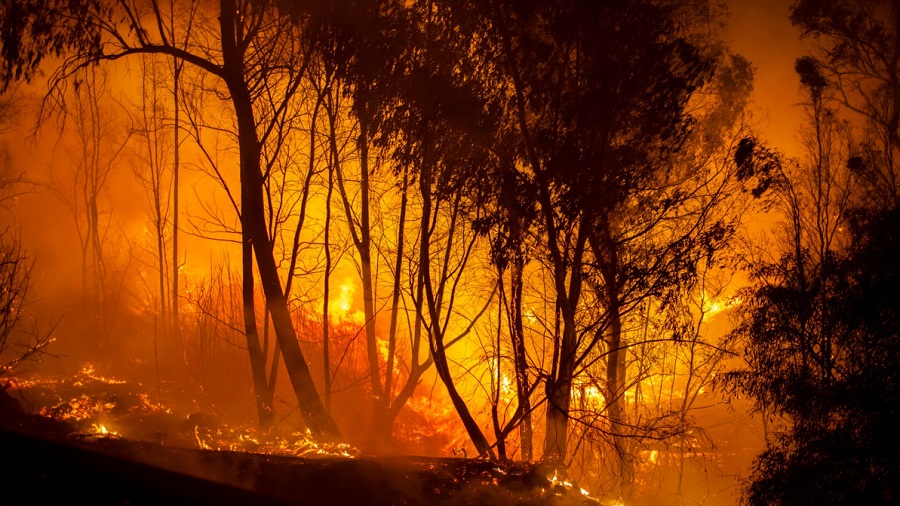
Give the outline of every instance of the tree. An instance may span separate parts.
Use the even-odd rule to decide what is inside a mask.
[[[113,225],[107,192],[110,176],[126,152],[132,129],[116,120],[116,112],[121,110],[108,85],[108,76],[102,69],[87,68],[75,76],[74,84],[67,99],[72,103],[69,110],[75,134],[71,144],[65,146],[72,173],[71,180],[64,176],[56,181],[56,192],[69,209],[80,244],[82,267],[82,294],[85,313],[95,328],[98,339],[94,344],[101,348],[109,346],[110,328],[118,299],[111,261],[115,254],[110,247]]]
[[[390,293],[391,309],[386,364],[381,363],[378,352],[376,294],[379,278],[377,266],[378,248],[373,238],[379,225],[374,216],[378,210],[377,197],[372,181],[379,167],[376,161],[387,147],[381,140],[391,136],[384,132],[383,119],[397,103],[396,73],[410,53],[410,48],[403,46],[410,41],[405,8],[393,1],[349,2],[318,3],[310,8],[313,18],[311,36],[319,50],[323,64],[333,76],[327,92],[335,104],[340,100],[332,94],[340,94],[348,98],[348,117],[333,117],[337,112],[329,109],[332,126],[337,121],[352,122],[353,126],[345,132],[355,150],[355,161],[358,165],[358,188],[351,187],[347,162],[340,164],[335,172],[338,192],[347,222],[347,227],[357,258],[357,263],[362,289],[368,383],[373,399],[374,441],[379,445],[390,441],[394,419],[413,391],[418,379],[431,363],[420,365],[418,354],[420,344],[415,337],[412,344],[413,354],[406,386],[399,389],[397,397],[393,397],[394,372],[402,276],[400,268],[404,252],[404,231],[406,218],[408,178],[403,177],[400,187],[400,214],[396,229],[395,252]],[[337,146],[346,144],[335,136],[336,129],[331,127],[332,159],[338,162]],[[396,172],[409,170],[405,167]]]
[[[900,334],[897,327],[898,300],[896,255],[900,254],[897,210],[858,214],[849,222],[851,246],[847,252],[832,251],[824,262],[809,265],[803,275],[786,260],[758,271],[757,278],[766,274],[774,279],[753,290],[736,335],[746,340],[748,369],[730,375],[733,386],[750,395],[760,407],[787,418],[787,425],[757,458],[745,500],[750,504],[876,504],[894,504],[897,498],[900,441],[894,428],[900,420],[897,408],[900,389],[894,373],[900,363]]]
[[[784,423],[756,460],[745,498],[749,504],[887,504],[897,502],[898,438],[890,428],[897,423],[896,400],[899,388],[892,372],[897,367],[898,353],[896,274],[898,208],[888,185],[879,192],[873,174],[889,175],[893,168],[873,166],[861,171],[859,158],[853,155],[849,124],[841,121],[836,107],[849,95],[824,61],[804,56],[795,66],[808,99],[804,106],[807,118],[804,139],[807,153],[801,164],[786,167],[774,187],[779,207],[786,219],[779,257],[752,263],[752,286],[745,290],[743,313],[732,337],[745,345],[746,368],[727,374],[726,383],[732,390],[748,394],[763,413],[781,417]],[[831,10],[837,24],[848,22],[849,10]],[[893,163],[887,158],[869,158],[866,163]],[[811,6],[802,3],[793,14]],[[867,134],[876,134],[870,123]]]
[[[53,341],[52,332],[42,332],[33,324],[29,326],[27,321],[23,319],[23,311],[26,307],[28,291],[30,287],[32,262],[26,255],[16,240],[10,237],[7,230],[0,234],[0,379],[13,375],[25,364],[41,355]]]
[[[560,2],[537,5],[496,2],[487,7],[473,6],[485,21],[482,54],[508,84],[505,125],[518,139],[516,168],[532,190],[542,237],[541,247],[551,279],[561,324],[559,333],[553,336],[553,360],[546,374],[547,419],[544,458],[563,459],[566,454],[573,380],[587,351],[603,342],[587,335],[596,335],[597,325],[586,324],[579,310],[590,265],[613,253],[600,234],[618,207],[651,182],[684,139],[690,122],[685,107],[693,92],[709,80],[710,63],[698,48],[676,31],[676,10],[672,5],[655,3],[601,4],[581,2]],[[618,315],[617,307],[609,307],[607,314]],[[620,344],[612,342],[611,349],[618,350]]]
[[[813,37],[818,44],[814,62],[822,79],[834,92],[825,97],[828,102],[839,104],[862,119],[865,124],[865,142],[857,148],[852,165],[869,189],[870,198],[881,208],[896,207],[900,201],[900,92],[900,8],[897,2],[888,0],[799,0],[791,8],[791,21],[803,30],[803,35]]]
[[[163,86],[158,65],[151,59],[144,57],[141,62],[141,88],[142,102],[139,106],[138,136],[143,138],[146,150],[139,151],[138,157],[140,162],[134,169],[135,175],[146,193],[148,201],[148,217],[153,229],[154,251],[152,253],[157,271],[158,287],[156,298],[158,302],[158,311],[154,320],[154,356],[157,378],[157,396],[161,395],[160,388],[158,343],[160,336],[167,337],[169,333],[170,317],[169,309],[173,309],[177,304],[177,292],[169,292],[169,275],[177,279],[175,265],[168,262],[170,223],[171,219],[170,206],[170,191],[171,183],[167,183],[166,168],[170,151],[167,136],[162,135],[165,130],[164,104],[160,93]]]
[[[390,1],[334,2],[313,10],[318,28],[317,39],[325,61],[337,72],[337,83],[349,100],[354,124],[352,139],[359,162],[358,187],[350,187],[346,172],[337,171],[338,187],[357,259],[363,291],[369,384],[374,398],[376,439],[388,440],[395,419],[426,371],[434,365],[479,453],[491,453],[490,446],[456,387],[447,350],[471,331],[473,321],[451,338],[450,322],[461,317],[475,321],[485,311],[459,315],[458,290],[476,239],[467,228],[467,211],[473,209],[455,171],[467,170],[474,146],[480,146],[461,120],[467,116],[478,117],[481,112],[470,108],[475,102],[463,92],[465,77],[472,74],[473,67],[466,66],[462,40],[453,31],[445,7],[427,1],[405,4]],[[390,256],[388,302],[391,308],[386,357],[381,363],[377,351],[375,289],[379,281],[375,263],[379,253]],[[416,314],[410,327],[409,364],[403,385],[395,389],[395,363],[400,362],[398,340],[404,280],[408,278],[408,296]],[[399,215],[394,223],[377,222],[373,178],[390,170],[399,180],[386,195],[399,199]],[[408,208],[421,208],[415,229],[407,232]],[[373,238],[380,232],[389,236],[387,248],[380,248]],[[403,260],[410,257],[410,268],[404,269]],[[426,339],[431,353],[423,355]]]
[[[100,62],[138,54],[161,54],[176,58],[219,80],[226,90],[235,116],[240,158],[241,188],[241,224],[245,242],[251,246],[275,331],[301,411],[314,436],[327,439],[340,438],[338,428],[322,404],[297,339],[269,239],[263,190],[266,177],[263,150],[301,83],[306,61],[300,43],[301,17],[280,11],[274,2],[239,2],[235,0],[221,0],[203,30],[215,36],[211,39],[218,47],[205,46],[204,39],[191,39],[186,49],[174,41],[186,39],[168,31],[165,16],[191,13],[194,5],[181,12],[179,4],[171,3],[165,13],[160,3],[103,2],[88,0],[82,2],[54,1],[38,5],[16,2],[1,11],[4,88],[11,80],[32,77],[44,57],[53,54],[66,56],[54,79],[57,90],[78,69]],[[278,89],[274,108],[265,108],[266,90]],[[196,3],[198,9],[208,8]]]
[[[28,292],[31,286],[32,261],[7,229],[0,233],[0,379],[12,376],[27,362],[40,356],[53,341],[52,332],[41,332],[33,322],[29,326],[24,317],[24,310],[28,303]],[[0,209],[8,211],[8,206],[15,197],[27,191],[27,187],[30,183],[25,177],[25,172],[16,170],[3,147],[4,162],[0,169]],[[0,130],[6,127],[15,114],[10,103],[12,93],[0,100]]]

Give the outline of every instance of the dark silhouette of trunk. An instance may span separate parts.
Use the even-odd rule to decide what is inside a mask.
[[[554,353],[551,373],[546,381],[547,413],[544,459],[561,464],[566,455],[572,384],[577,362],[577,341],[576,318],[577,306],[580,299],[583,280],[581,269],[586,238],[587,220],[582,216],[576,225],[576,236],[570,252],[564,256],[559,246],[559,238],[556,219],[546,191],[542,191],[542,211],[548,230],[547,243],[549,247],[555,287],[557,311],[562,319],[562,332],[556,336],[554,344]]]
[[[614,447],[619,459],[621,475],[625,484],[630,482],[632,474],[630,460],[625,444],[624,395],[625,391],[626,369],[625,364],[627,348],[622,335],[620,270],[619,266],[618,245],[611,235],[608,222],[598,226],[597,234],[591,242],[592,250],[604,282],[601,296],[604,300],[608,321],[605,338],[607,346],[606,359],[606,378],[605,391],[606,410]]]
[[[383,414],[379,408],[383,405],[383,392],[380,375],[377,350],[378,346],[376,334],[376,318],[374,306],[374,290],[372,273],[371,244],[369,165],[368,120],[367,116],[365,112],[359,114],[359,138],[358,147],[360,155],[360,189],[361,199],[360,206],[359,241],[357,245],[360,257],[361,279],[362,283],[366,336],[367,353],[370,381],[376,408],[376,419],[383,418]]]
[[[380,409],[382,416],[376,418],[376,439],[385,442],[390,442],[392,438],[393,423],[399,410],[395,412],[391,409],[392,402],[400,402],[404,404],[412,393],[411,389],[405,398],[400,396],[407,391],[404,387],[396,399],[393,398],[394,376],[394,366],[397,347],[397,332],[400,309],[401,281],[401,271],[403,263],[404,243],[404,232],[408,202],[408,187],[409,181],[408,166],[404,165],[401,186],[401,197],[397,235],[397,249],[395,257],[394,274],[392,289],[392,302],[390,318],[383,396]],[[418,365],[418,346],[416,346],[412,356],[408,382],[412,380]],[[417,383],[418,375],[414,377]]]
[[[547,409],[547,422],[544,452],[544,459],[561,463],[565,457],[567,450],[568,425],[571,399],[571,390],[575,364],[575,343],[576,339],[574,311],[570,308],[561,308],[563,323],[562,335],[555,355],[556,363],[553,373],[548,377],[545,390],[548,404]]]
[[[253,269],[253,256],[252,245],[249,239],[243,233],[242,254],[242,298],[245,333],[257,408],[259,427],[266,429],[272,426],[274,421],[272,406],[270,399],[274,397],[268,393],[269,386],[266,380],[266,357],[260,343],[255,311],[254,291],[255,283]]]
[[[172,327],[173,336],[176,342],[180,342],[179,288],[179,264],[178,260],[179,248],[178,234],[179,220],[179,189],[180,155],[180,134],[179,123],[180,119],[179,94],[182,67],[184,63],[173,57],[173,66],[174,74],[173,81],[174,113],[173,174],[172,191],[173,213],[172,246],[172,293],[171,297]]]
[[[343,205],[348,219],[348,224],[352,241],[359,257],[360,277],[362,287],[365,325],[366,346],[369,382],[373,397],[373,412],[374,424],[376,428],[384,425],[386,401],[380,371],[376,330],[375,298],[372,266],[371,243],[369,163],[369,119],[367,108],[365,90],[358,84],[354,108],[358,122],[359,131],[356,144],[360,159],[359,176],[360,209],[356,220],[351,206],[350,197],[345,186],[342,172],[338,170],[338,183]],[[334,160],[338,159],[337,147],[338,143],[334,126],[336,110],[332,107],[329,113],[332,124],[331,133],[331,143]],[[377,439],[380,431],[376,430],[373,434]]]
[[[323,298],[322,305],[323,327],[323,363],[324,397],[326,408],[331,410],[331,396],[332,392],[329,325],[330,326],[329,306],[330,290],[330,280],[332,268],[332,260],[330,240],[331,214],[331,203],[334,186],[334,160],[328,165],[328,184],[326,196],[324,233],[325,269],[323,283]]]
[[[244,236],[252,245],[256,260],[267,308],[271,315],[276,338],[281,349],[288,375],[298,400],[299,408],[313,436],[320,439],[333,440],[342,439],[336,424],[324,406],[317,391],[291,321],[286,298],[282,289],[266,226],[263,196],[263,175],[260,162],[261,149],[256,130],[256,123],[250,94],[244,75],[242,47],[236,37],[236,0],[221,0],[220,18],[222,41],[222,76],[229,90],[237,121],[240,162],[241,186],[241,223]]]
[[[320,90],[313,110],[309,127],[309,153],[307,174],[304,181],[297,224],[294,231],[290,260],[285,282],[284,295],[286,300],[290,300],[291,292],[300,250],[300,238],[307,215],[307,205],[313,176],[316,172],[316,131],[319,112],[323,103],[323,94]],[[274,396],[275,386],[277,382],[279,367],[281,360],[281,349],[276,339],[273,348],[273,358],[270,365],[268,384],[268,393]],[[264,329],[267,336],[269,331],[269,314],[266,313],[265,325]],[[274,399],[268,400],[271,405]],[[330,198],[328,203],[330,207]]]
[[[427,159],[420,173],[419,180],[422,203],[422,214],[420,226],[420,248],[419,271],[424,289],[425,303],[430,321],[428,328],[431,351],[437,373],[444,384],[451,401],[479,455],[488,455],[491,459],[495,458],[494,452],[455,386],[454,379],[450,371],[446,350],[441,315],[443,294],[442,292],[443,282],[436,291],[431,278],[431,256],[430,252],[432,229],[431,222],[434,218],[432,203],[432,172]],[[448,251],[452,248],[452,232],[446,247]],[[455,219],[451,219],[449,230],[454,230]],[[459,199],[457,195],[454,205],[458,210]]]
[[[522,287],[524,264],[524,258],[521,251],[517,251],[513,259],[510,274],[510,298],[509,302],[510,324],[510,334],[516,378],[517,397],[522,418],[519,426],[520,440],[520,455],[522,460],[530,462],[533,458],[533,429],[531,411],[530,392],[522,310]],[[518,226],[515,233],[519,235]]]
[[[505,444],[506,437],[513,429],[518,428],[520,439],[520,458],[525,461],[533,461],[533,430],[531,396],[533,389],[528,376],[528,367],[522,308],[523,276],[526,259],[523,243],[523,224],[521,208],[515,200],[516,189],[512,188],[504,188],[503,192],[504,196],[513,198],[502,203],[505,211],[505,220],[508,230],[508,236],[502,246],[509,251],[496,252],[498,277],[501,287],[502,306],[507,321],[516,385],[517,408],[505,426],[501,426],[497,412],[500,404],[499,389],[501,379],[498,368],[496,380],[498,387],[495,394],[492,410],[498,453],[501,459],[506,459]],[[508,295],[503,285],[507,265],[509,274],[509,284]],[[501,349],[498,332],[497,350]],[[498,329],[503,324],[498,323]]]

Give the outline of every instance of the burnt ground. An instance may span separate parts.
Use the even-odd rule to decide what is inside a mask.
[[[70,424],[27,413],[3,391],[0,397],[0,446],[3,460],[0,487],[0,504],[83,504],[150,505],[155,504],[330,505],[522,504],[541,505],[597,504],[582,495],[579,489],[550,483],[541,467],[528,464],[498,464],[487,460],[413,457],[299,458],[240,452],[191,449],[119,438],[77,435]]]

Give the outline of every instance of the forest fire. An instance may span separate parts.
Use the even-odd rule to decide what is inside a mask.
[[[900,497],[900,414],[898,302],[900,239],[900,3],[888,0],[775,0],[771,2],[652,0],[605,2],[582,0],[311,0],[10,0],[0,3],[0,443],[18,464],[0,503],[347,504],[736,504],[891,503]],[[772,130],[760,121],[766,102],[779,105]],[[790,44],[758,36],[766,22]]]
[[[303,457],[325,456],[347,458],[357,457],[361,453],[347,444],[328,444],[316,442],[308,433],[297,432],[285,435],[263,433],[255,426],[234,426],[217,421],[211,422],[200,413],[176,414],[172,409],[150,399],[150,394],[136,391],[127,381],[101,375],[94,364],[88,363],[71,376],[15,378],[7,387],[10,392],[27,401],[39,415],[70,424],[74,430],[72,437],[113,437],[139,441],[148,439],[178,445],[190,444],[194,448],[206,450],[247,452],[268,455]]]

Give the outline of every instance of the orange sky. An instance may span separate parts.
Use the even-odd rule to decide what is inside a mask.
[[[790,23],[789,16],[790,0],[726,0],[731,13],[726,32],[727,42],[734,51],[746,57],[755,65],[755,75],[753,101],[754,119],[762,135],[779,150],[790,156],[798,156],[797,133],[801,123],[797,106],[801,99],[798,78],[793,70],[794,60],[810,51],[811,45],[809,40],[801,41],[799,30]]]

